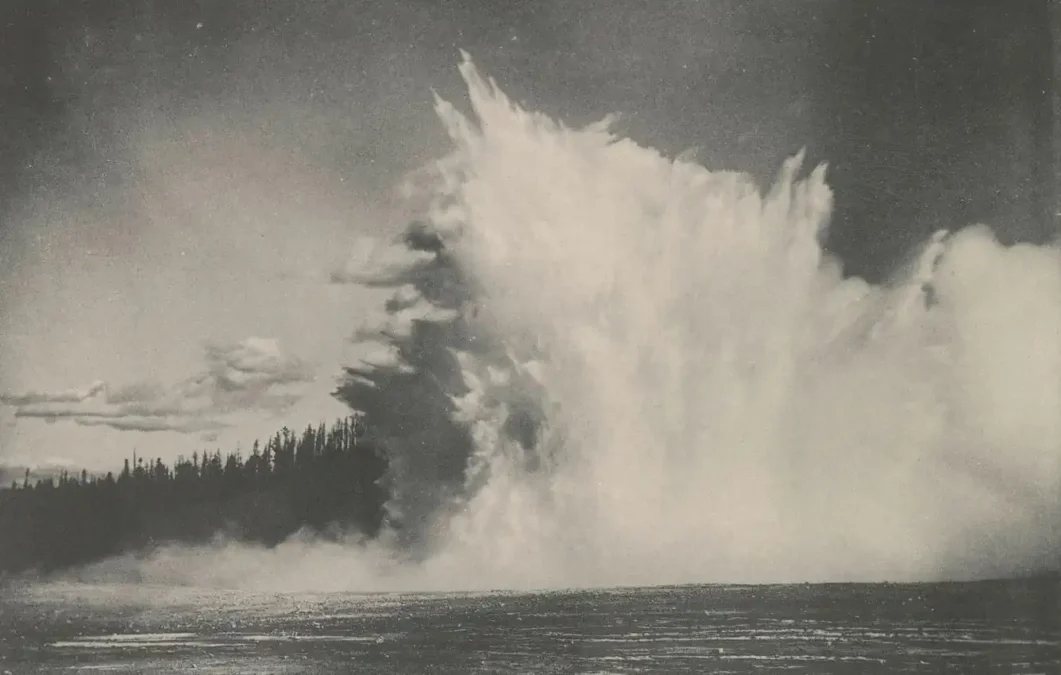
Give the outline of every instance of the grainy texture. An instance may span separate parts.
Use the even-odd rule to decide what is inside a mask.
[[[58,587],[22,590],[7,597],[0,615],[0,663],[13,673],[89,672],[336,673],[668,673],[1000,673],[1023,674],[1059,672],[1059,582],[1048,581],[926,585],[716,586],[529,594],[384,596],[251,595],[120,587]]]

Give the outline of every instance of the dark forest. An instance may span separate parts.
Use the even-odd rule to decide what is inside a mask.
[[[364,424],[352,417],[336,421],[332,426],[307,427],[300,436],[285,427],[262,445],[256,440],[248,457],[237,451],[223,456],[219,450],[179,458],[171,467],[158,458],[134,457],[118,472],[99,476],[62,474],[55,478],[17,481],[0,492],[0,576],[27,571],[50,572],[133,551],[149,551],[155,545],[174,542],[193,543],[208,541],[219,533],[238,540],[273,546],[301,529],[327,536],[352,533],[374,536],[382,526],[385,498],[379,483],[387,463],[366,437]]]

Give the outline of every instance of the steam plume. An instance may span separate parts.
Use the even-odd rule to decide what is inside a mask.
[[[951,579],[1022,573],[1057,562],[1061,436],[1061,254],[1056,246],[1001,246],[985,226],[936,235],[898,280],[880,287],[847,277],[820,247],[833,200],[821,166],[804,175],[801,155],[788,160],[766,195],[744,174],[710,172],[686,157],[673,160],[610,133],[607,121],[577,131],[515,106],[466,59],[460,68],[471,94],[472,119],[441,99],[436,108],[455,146],[453,154],[434,165],[424,222],[387,250],[381,266],[357,265],[334,279],[395,287],[383,324],[358,333],[389,347],[389,356],[350,369],[339,396],[361,410],[392,458],[391,538],[343,552],[293,543],[267,556],[282,570],[297,549],[345,589],[539,587],[656,583]],[[159,552],[152,564],[172,571],[189,560],[181,550]],[[246,548],[228,550],[242,561]]]

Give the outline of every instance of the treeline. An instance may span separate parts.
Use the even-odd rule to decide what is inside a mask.
[[[356,531],[374,537],[382,525],[386,495],[380,483],[388,462],[367,439],[363,423],[352,417],[336,421],[329,429],[324,423],[298,434],[284,428],[263,444],[255,441],[248,457],[238,451],[222,456],[221,451],[195,453],[189,458],[181,457],[170,467],[159,458],[135,457],[116,475],[91,476],[85,471],[30,482],[28,478],[0,491],[0,573],[33,570],[47,572],[169,542],[203,542],[221,532],[244,541],[275,545],[303,527],[323,533]]]

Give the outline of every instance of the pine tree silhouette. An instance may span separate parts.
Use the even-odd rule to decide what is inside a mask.
[[[263,446],[255,440],[250,458],[244,463],[239,449],[223,457],[220,452],[193,452],[191,461],[179,456],[171,469],[160,457],[147,467],[142,455],[125,460],[117,480],[111,472],[100,478],[82,470],[78,479],[63,471],[57,479],[43,478],[31,485],[28,469],[22,482],[0,492],[0,573],[36,570],[47,572],[89,562],[120,553],[173,542],[204,542],[221,530],[234,538],[273,546],[301,528],[308,528],[326,536],[351,530],[375,537],[381,527],[386,493],[378,486],[387,464],[372,445],[356,437],[363,433],[352,418],[338,420],[329,428],[324,424],[307,427],[301,438],[284,428]],[[273,471],[274,456],[278,459],[277,471]]]

